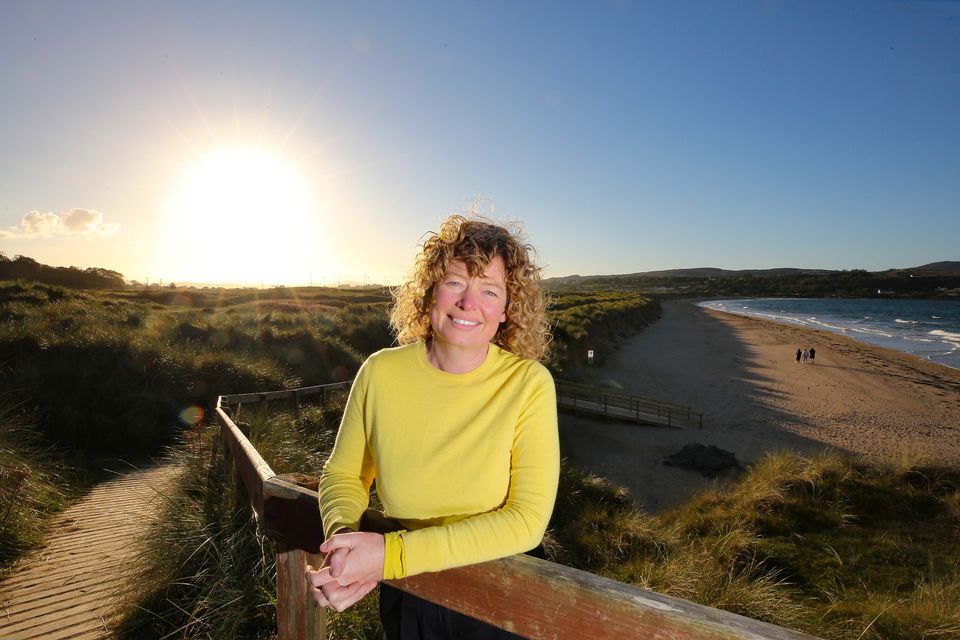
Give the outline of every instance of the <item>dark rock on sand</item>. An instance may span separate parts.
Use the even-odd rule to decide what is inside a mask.
[[[704,445],[695,443],[686,445],[679,451],[668,456],[664,459],[663,464],[700,472],[707,477],[713,477],[731,468],[739,468],[740,464],[733,453],[719,448],[713,445]]]

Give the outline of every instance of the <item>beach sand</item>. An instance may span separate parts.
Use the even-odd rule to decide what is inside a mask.
[[[855,341],[845,336],[700,308],[690,301],[664,302],[662,318],[624,344],[610,361],[591,372],[597,379],[638,395],[683,404],[704,414],[704,428],[675,429],[640,425],[562,412],[560,419],[561,450],[568,459],[627,488],[638,503],[651,513],[670,508],[717,482],[692,471],[663,465],[664,458],[690,443],[711,444],[734,453],[741,464],[749,464],[768,452],[789,450],[808,455],[830,449],[884,461],[916,459],[960,465],[960,372],[907,354]],[[816,364],[797,364],[795,357],[797,348],[816,347]]]

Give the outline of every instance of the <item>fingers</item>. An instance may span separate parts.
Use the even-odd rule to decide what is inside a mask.
[[[330,575],[335,578],[339,578],[343,573],[345,567],[347,554],[348,554],[349,550],[345,548],[339,548],[328,554],[325,560],[325,565],[330,567]]]
[[[322,590],[325,598],[329,604],[327,605],[339,612],[344,611],[361,599],[372,590],[376,583],[370,583],[358,582],[347,586],[336,588],[332,585],[325,586]]]
[[[319,606],[324,608],[331,607],[330,603],[323,592],[321,588],[312,588],[311,591],[312,596]]]
[[[330,569],[327,565],[318,570],[314,570],[310,566],[305,573],[305,578],[312,588],[318,589],[330,583],[337,583],[337,578],[330,574]]]
[[[336,549],[343,548],[349,549],[352,545],[355,533],[346,533],[344,534],[336,534],[324,541],[319,548],[321,552],[328,554]]]
[[[330,603],[322,591],[322,586],[328,582],[329,572],[327,569],[323,568],[319,570],[314,569],[311,565],[307,565],[307,569],[305,573],[305,578],[310,586],[312,596],[319,606],[324,607],[329,607]]]

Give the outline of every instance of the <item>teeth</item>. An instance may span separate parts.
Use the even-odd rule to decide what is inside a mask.
[[[451,318],[452,322],[464,326],[475,326],[479,324],[478,322],[472,322],[465,320],[455,318]]]

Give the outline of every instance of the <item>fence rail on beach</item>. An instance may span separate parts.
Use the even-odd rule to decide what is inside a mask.
[[[428,573],[389,582],[392,586],[528,638],[653,639],[723,640],[803,640],[813,636],[642,589],[551,562],[521,555],[436,573]],[[234,460],[240,488],[248,498],[263,531],[276,542],[278,627],[279,640],[304,640],[322,637],[325,629],[325,612],[314,603],[304,576],[306,565],[320,566],[319,547],[324,538],[316,492],[296,485],[275,474],[226,410],[244,403],[283,400],[294,403],[304,396],[319,393],[323,396],[350,387],[348,382],[286,391],[220,396],[216,409],[225,451]]]
[[[594,413],[641,423],[677,427],[703,427],[703,415],[686,406],[595,387],[563,381],[556,381],[558,406],[585,412]]]

